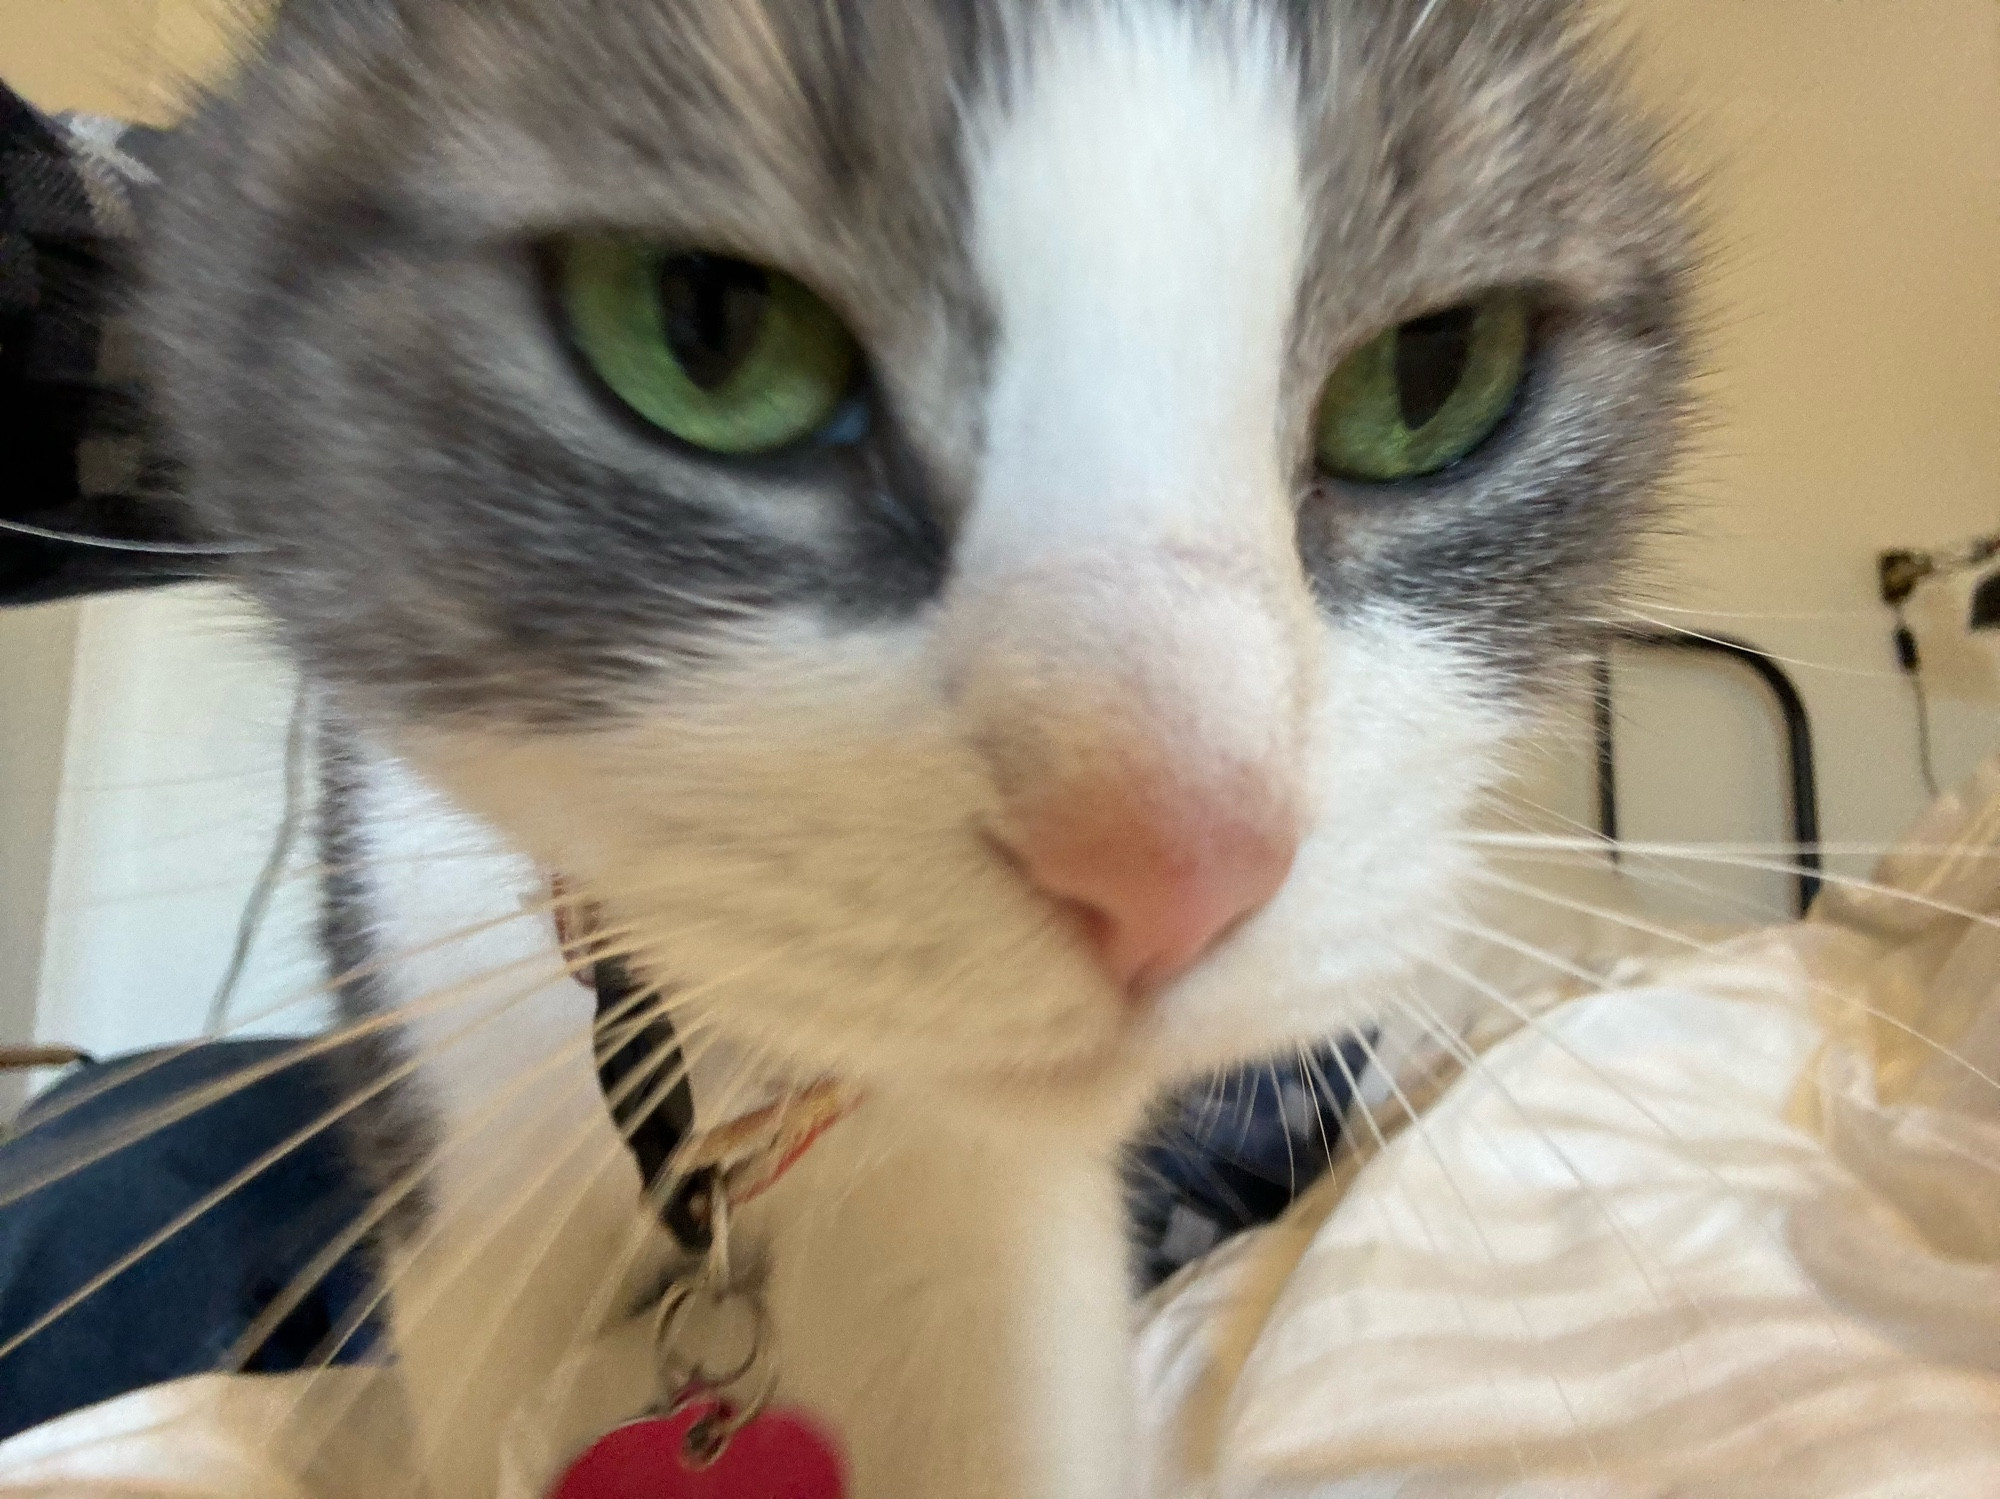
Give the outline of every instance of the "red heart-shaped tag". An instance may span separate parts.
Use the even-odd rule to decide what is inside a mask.
[[[781,1410],[761,1413],[735,1434],[719,1457],[706,1467],[690,1463],[685,1449],[691,1427],[718,1407],[705,1403],[680,1410],[671,1416],[639,1420],[617,1428],[593,1444],[570,1466],[550,1492],[549,1499],[840,1499],[844,1491],[843,1465],[831,1442],[802,1416]]]

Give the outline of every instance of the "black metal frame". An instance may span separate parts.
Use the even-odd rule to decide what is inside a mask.
[[[1749,667],[1768,689],[1784,722],[1789,773],[1790,812],[1795,855],[1796,905],[1800,916],[1805,916],[1822,885],[1816,765],[1810,716],[1794,683],[1777,661],[1752,645],[1730,637],[1659,628],[1620,627],[1612,630],[1596,664],[1595,718],[1598,827],[1617,861],[1619,834],[1610,651],[1616,646],[1670,650],[1715,656]]]

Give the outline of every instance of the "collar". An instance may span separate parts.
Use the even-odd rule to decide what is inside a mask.
[[[638,1020],[649,992],[622,958],[597,955],[600,921],[595,904],[574,895],[561,875],[549,879],[557,936],[572,975],[596,997],[597,1075],[611,1118],[637,1161],[646,1196],[670,1234],[688,1253],[706,1253],[711,1241],[710,1203],[718,1188],[733,1210],[771,1188],[823,1134],[857,1105],[859,1094],[831,1078],[782,1090],[774,1101],[720,1123],[699,1127],[686,1060],[664,1009]],[[658,1082],[673,1079],[662,1096]]]

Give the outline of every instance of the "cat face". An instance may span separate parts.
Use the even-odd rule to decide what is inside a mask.
[[[191,132],[160,237],[153,318],[204,524],[253,545],[241,578],[344,709],[549,865],[593,886],[644,969],[678,987],[680,1006],[792,1067],[1013,1100],[1205,1067],[1356,1023],[1432,934],[1464,858],[1453,833],[1612,584],[1680,425],[1685,234],[1643,128],[1619,106],[1563,2],[1443,0],[783,3],[779,0],[297,0],[247,71]]]

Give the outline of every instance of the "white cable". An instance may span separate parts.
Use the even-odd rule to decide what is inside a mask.
[[[241,912],[230,960],[209,1005],[203,1033],[212,1039],[225,1033],[233,997],[298,835],[303,816],[308,693],[303,679],[297,689],[287,729],[283,762],[283,808],[274,841]]]

